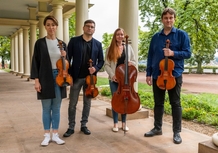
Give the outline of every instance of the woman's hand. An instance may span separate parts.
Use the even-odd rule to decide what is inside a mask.
[[[64,50],[59,51],[61,52],[61,55],[62,57],[66,57],[66,51]]]
[[[128,63],[128,67],[129,66],[133,65],[133,63],[129,61]]]
[[[112,81],[114,82],[117,82],[117,79],[115,75],[112,77]]]
[[[35,79],[35,89],[37,92],[41,92],[41,85],[39,81],[39,79]]]

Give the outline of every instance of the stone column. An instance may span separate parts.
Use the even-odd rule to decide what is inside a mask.
[[[67,45],[68,43],[70,38],[69,37],[69,17],[70,19],[71,15],[64,15],[63,22],[63,40]]]
[[[65,0],[55,0],[50,4],[52,4],[53,12],[54,17],[58,20],[58,28],[56,32],[57,39],[58,38],[62,40],[63,40],[63,6],[65,2],[63,1]]]
[[[10,51],[11,53],[10,58],[11,72],[12,73],[13,73],[15,68],[14,65],[14,35],[11,35],[10,40],[11,38],[11,46]]]
[[[29,35],[28,31],[29,27],[27,26],[22,26],[23,30],[23,44],[24,56],[23,54],[24,62],[24,72],[22,76],[22,78],[29,78],[26,80],[29,80],[30,72],[30,59],[29,44]]]
[[[30,26],[30,45],[29,43],[30,47],[30,64],[32,62],[32,58],[34,50],[34,46],[37,39],[36,35],[37,25],[38,21],[33,20],[29,20]]]
[[[120,0],[119,3],[119,27],[123,28],[131,41],[131,45],[133,48],[135,55],[137,64],[136,68],[138,69],[138,0]],[[138,83],[135,83],[135,89],[138,89]]]
[[[75,35],[77,36],[82,34],[83,32],[82,28],[84,23],[84,21],[88,19],[88,6],[89,0],[76,0],[76,31]]]
[[[34,7],[28,7],[29,11],[29,15],[30,31],[30,62],[31,64],[33,52],[34,50],[34,46],[37,39],[36,34],[37,26],[38,22],[36,18],[36,8]]]
[[[45,29],[44,26],[43,22],[45,17],[50,14],[49,13],[48,11],[47,13],[47,2],[42,1],[41,3],[39,0],[38,5],[38,10],[37,17],[38,15],[39,25],[38,23],[39,27],[39,38],[42,38],[46,36],[47,34]]]
[[[45,17],[44,16],[40,16],[38,17],[39,21],[39,38],[42,38],[46,36],[47,34],[45,29],[44,26],[43,22]]]
[[[15,36],[14,49],[14,59],[15,71],[14,71],[16,74],[16,76],[19,70],[18,67],[19,62],[18,64],[18,32],[15,32]]]
[[[21,27],[18,31],[18,65],[19,63],[18,68],[18,75],[21,76],[23,75],[23,65],[24,67],[23,62],[23,30]]]

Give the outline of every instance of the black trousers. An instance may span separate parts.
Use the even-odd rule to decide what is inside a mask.
[[[181,132],[181,126],[182,114],[182,110],[181,106],[180,97],[182,82],[182,76],[176,78],[176,84],[174,88],[170,90],[167,91],[169,98],[170,103],[172,111],[173,127],[173,132],[176,133]],[[164,105],[166,90],[163,90],[158,87],[156,83],[158,81],[155,79],[153,79],[153,85],[154,103],[154,126],[155,128],[160,130],[162,127],[162,119],[164,111]]]

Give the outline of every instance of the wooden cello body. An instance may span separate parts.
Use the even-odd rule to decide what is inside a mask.
[[[116,68],[115,75],[117,79],[118,84],[118,88],[116,92],[114,92],[111,103],[114,111],[121,114],[130,114],[134,113],[139,110],[140,104],[140,99],[138,95],[139,94],[135,92],[134,87],[134,82],[136,82],[138,72],[137,71],[136,67],[132,65],[130,66],[128,66],[128,36],[126,36],[126,56],[125,63],[120,65]]]
[[[157,82],[157,86],[161,89],[165,90],[169,90],[175,87],[176,83],[175,78],[172,74],[172,72],[174,69],[174,65],[175,65],[173,60],[167,58],[169,57],[165,56],[165,59],[161,60],[159,64],[159,67],[161,71],[161,73],[158,77]],[[166,41],[166,48],[169,48],[170,41],[168,38]]]

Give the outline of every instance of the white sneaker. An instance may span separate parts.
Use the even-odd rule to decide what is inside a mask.
[[[124,132],[125,131],[129,131],[129,128],[126,126],[122,128]]]
[[[52,141],[56,142],[57,144],[61,145],[65,143],[65,141],[61,140],[59,137],[58,133],[53,133],[52,137]]]
[[[45,133],[44,136],[45,137],[43,141],[41,143],[42,146],[48,146],[49,143],[51,139],[50,137],[50,133]]]
[[[112,130],[114,132],[118,132],[119,130],[119,128],[117,127],[113,127]]]

